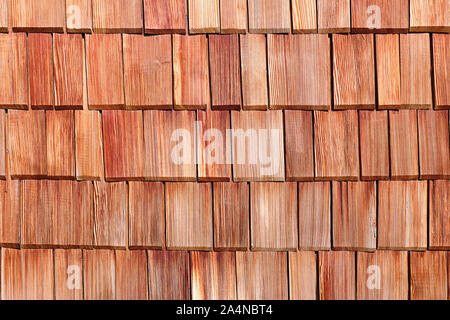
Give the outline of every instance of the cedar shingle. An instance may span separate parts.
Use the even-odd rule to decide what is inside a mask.
[[[91,0],[66,0],[66,27],[68,33],[92,33],[92,4]]]
[[[4,246],[19,247],[20,239],[20,209],[21,197],[20,192],[21,188],[20,186],[21,182],[17,180],[8,180],[6,181],[0,181],[0,245]]]
[[[186,33],[186,0],[144,0],[145,33],[148,34],[171,33]]]
[[[433,44],[433,55],[434,79],[435,101],[436,109],[441,108],[450,109],[450,85],[448,81],[447,75],[450,74],[450,34],[432,34]]]
[[[247,28],[247,0],[220,0],[220,13],[221,29],[221,33],[245,33]]]
[[[218,33],[220,30],[219,3],[219,0],[188,0],[189,24],[189,29],[190,33]]]
[[[8,32],[8,4],[9,0],[1,0],[0,3],[0,32]]]
[[[291,27],[290,12],[290,5],[289,0],[248,0],[249,30],[250,33],[288,33]]]
[[[376,44],[377,79],[378,93],[378,103],[379,107],[392,108],[398,108],[402,105],[401,82],[401,70],[400,47],[399,35],[394,34],[384,35],[377,35],[375,36]]]
[[[432,252],[434,251],[428,251],[426,252],[410,252],[410,292],[411,300],[447,300],[448,293],[447,290],[447,253],[443,251]]]
[[[317,258],[315,252],[300,251],[298,252],[289,252],[289,296],[291,300],[316,300],[317,284],[317,267],[316,262]]]
[[[7,117],[5,111],[6,110],[0,110],[0,177],[2,178],[6,177],[6,148],[7,150],[6,143],[6,135],[7,121]]]
[[[433,250],[437,249],[442,250],[450,250],[450,180],[437,180],[429,182],[429,194],[430,198],[429,203],[429,248]]]
[[[317,23],[316,0],[292,0],[291,4],[292,6],[292,15],[293,33],[313,33],[317,32]]]
[[[141,33],[143,29],[143,18],[142,14],[143,10],[142,5],[142,0],[92,0],[93,20],[93,27],[95,32],[100,33]]]
[[[450,6],[448,0],[431,0],[427,1],[419,0],[410,0],[410,31],[417,32],[450,32]]]
[[[323,252],[319,252],[319,288],[320,300],[352,300],[356,299],[355,294],[355,253],[344,251],[325,251]]]
[[[58,249],[54,251],[55,275],[55,300],[83,300],[82,268],[82,250],[64,250]]]
[[[317,9],[318,29],[319,33],[345,33],[350,32],[350,0],[337,0],[333,1],[325,0],[317,0]]]
[[[351,20],[352,32],[363,33],[379,33],[402,32],[407,32],[409,27],[409,0],[393,0],[389,1],[383,0],[351,0]]]
[[[65,0],[48,0],[44,1],[28,0],[10,0],[9,4],[11,7],[10,16],[12,28],[16,32],[20,31],[35,32],[63,32],[65,24]]]
[[[114,250],[83,250],[83,274],[84,296],[84,300],[114,300],[116,296],[115,263]]]
[[[147,263],[147,256],[145,251],[139,250],[130,251],[116,250],[115,255],[116,299],[121,300],[148,300],[148,285],[147,272],[148,268]]]

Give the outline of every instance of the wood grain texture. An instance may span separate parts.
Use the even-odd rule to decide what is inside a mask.
[[[186,18],[187,14],[186,9],[186,0],[144,0],[144,9],[145,31],[146,34],[175,33],[179,33],[186,34]]]
[[[248,0],[249,30],[250,33],[289,33],[291,28],[290,11],[290,4],[288,0]]]
[[[360,146],[361,168],[361,179],[366,180],[383,180],[389,178],[389,144],[388,121],[388,111],[359,111],[359,130]]]
[[[101,33],[141,33],[143,29],[143,10],[142,6],[143,4],[142,0],[92,0],[93,22],[93,26],[94,32]]]
[[[429,181],[429,238],[429,249],[434,250],[436,249],[441,250],[450,250],[450,210],[447,209],[450,207],[450,181],[446,180]]]
[[[346,33],[350,32],[350,0],[337,0],[333,1],[325,0],[317,0],[317,11],[318,29],[319,33]]]
[[[317,284],[317,258],[315,252],[300,251],[298,252],[289,252],[289,296],[291,300],[316,300]]]
[[[292,8],[292,15],[293,33],[317,33],[317,6],[315,0],[292,0],[291,4]]]
[[[265,110],[268,106],[268,91],[267,76],[266,37],[262,35],[245,34],[240,36],[241,69],[242,94],[243,96],[243,110]]]
[[[171,108],[173,102],[172,91],[172,59],[171,52],[172,48],[170,35],[165,35],[150,37],[145,37],[141,35],[131,35],[123,34],[124,68],[125,98],[125,103],[128,108]]]
[[[329,109],[331,104],[330,73],[330,39],[325,35],[268,35],[268,65],[270,96],[270,107],[273,109],[288,108],[315,109]]]
[[[148,272],[150,299],[153,300],[190,300],[190,286],[189,257],[187,252],[183,251],[148,251]]]
[[[380,181],[378,184],[378,249],[401,250],[425,250],[427,247],[427,181]]]
[[[189,36],[173,35],[173,67],[174,89],[174,107],[182,109],[188,108],[206,108],[209,94],[208,53],[208,41],[206,37],[202,35],[198,36]]]
[[[212,203],[212,186],[208,183],[188,183],[166,183],[165,188],[166,214],[166,245],[168,249],[177,249],[210,250],[213,244]]]
[[[365,109],[371,109],[375,107],[375,72],[374,49],[374,36],[358,34],[360,35],[333,35],[333,68],[334,90],[334,105],[336,109],[350,108]]]
[[[6,157],[7,149],[7,144],[6,140],[7,134],[6,132],[7,128],[7,116],[5,110],[1,110],[0,113],[0,178],[5,178],[6,176]]]
[[[0,32],[8,32],[8,4],[9,0],[1,0],[0,3]]]
[[[226,34],[231,33],[245,33],[247,28],[247,0],[220,0],[220,14],[221,28],[221,32]]]
[[[346,251],[324,251],[319,253],[319,290],[320,300],[352,300],[356,299],[355,272],[355,253]]]
[[[83,300],[82,268],[83,267],[82,260],[82,250],[77,249],[71,250],[56,249],[54,252],[55,276],[55,300]]]
[[[68,35],[54,34],[53,39],[53,57],[55,81],[55,107],[58,109],[68,108],[73,109],[83,109],[83,55],[84,47],[82,35]]]
[[[214,207],[214,249],[219,250],[246,250],[249,245],[249,187],[247,183],[219,182],[215,182],[213,186],[214,199],[213,203]]]
[[[164,246],[165,240],[164,190],[164,185],[159,182],[135,182],[129,181],[129,249],[145,248],[152,249],[160,249]]]
[[[409,27],[409,0],[351,0],[351,26],[352,32],[361,33],[382,33],[403,32],[407,32]]]
[[[298,184],[299,192],[299,197],[298,201],[299,205],[299,250],[329,250],[331,247],[331,187],[329,182],[302,182]]]
[[[296,183],[255,182],[250,184],[251,232],[251,248],[254,250],[276,250],[280,251],[295,250],[298,245],[297,199],[297,187]]]
[[[391,177],[394,179],[417,179],[419,175],[418,152],[418,136],[417,115],[416,110],[400,110],[398,111],[389,111],[390,146]]]
[[[141,250],[126,251],[122,250],[115,250],[115,269],[116,291],[116,300],[147,300],[148,298],[147,256],[145,251]]]
[[[447,253],[443,251],[429,251],[425,252],[410,252],[410,294],[411,300],[447,300],[448,295],[447,288]]]
[[[357,300],[408,300],[408,252],[402,251],[377,251],[373,253],[357,252]]]
[[[201,252],[198,251],[190,253],[192,297],[193,300],[232,300],[236,299],[236,258],[234,252]]]
[[[59,0],[37,1],[33,0],[9,0],[8,7],[9,5],[11,11],[10,18],[13,31],[18,32],[22,31],[31,32],[63,32],[65,24],[65,0]]]
[[[314,111],[314,129],[315,175],[317,180],[356,180],[359,175],[358,138],[358,124],[357,113],[355,110],[331,112]]]
[[[433,55],[434,87],[435,105],[436,109],[450,109],[450,85],[448,82],[448,74],[450,74],[450,34],[432,34],[433,48]]]
[[[236,252],[237,293],[238,300],[288,300],[288,274],[287,256],[286,252]]]
[[[141,111],[115,110],[106,110],[102,112],[103,138],[105,173],[105,177],[108,181],[131,180],[142,179],[144,176],[144,144],[143,115]]]
[[[195,112],[191,111],[162,111],[153,110],[149,111],[144,111],[144,132],[145,154],[145,176],[147,180],[166,181],[196,181],[197,177],[196,173],[195,156]]]
[[[103,174],[102,138],[101,116],[98,111],[80,110],[75,112],[75,137],[76,159],[76,176],[78,180],[98,180]]]
[[[194,34],[197,33],[219,33],[220,29],[219,4],[219,0],[188,0],[189,24],[189,32]]]
[[[52,34],[37,33],[39,34],[28,34],[28,51],[29,63],[28,67],[29,73],[30,103],[31,107],[37,109],[45,109],[53,107],[55,102],[54,79],[54,71],[52,45]]]
[[[410,31],[417,32],[450,32],[450,4],[445,0],[430,0],[426,1],[418,0],[410,0]]]
[[[114,183],[94,182],[94,246],[97,248],[122,248],[126,246],[128,237],[127,232],[128,228],[127,219],[127,188],[125,182]]]
[[[312,112],[306,111],[296,111],[286,110],[284,119],[286,148],[286,180],[290,181],[303,180],[314,180],[314,161],[313,138],[313,129]]]
[[[12,178],[39,177],[43,177],[47,175],[47,161],[46,138],[45,111],[25,111],[10,110],[8,113],[8,132],[10,173]]]
[[[333,248],[338,249],[366,251],[372,251],[376,249],[377,221],[376,182],[333,182],[332,184],[333,240]]]
[[[284,181],[285,173],[283,121],[283,115],[281,110],[272,110],[267,112],[257,111],[248,111],[244,112],[232,111],[231,116],[232,130],[233,174],[234,181]]]
[[[116,292],[115,257],[113,250],[83,250],[83,274],[84,296],[84,300],[114,300],[116,297]]]
[[[27,108],[29,96],[28,92],[28,74],[27,43],[27,37],[25,33],[16,33],[14,34],[0,34],[0,73],[3,75],[0,84],[0,102],[2,106],[9,107],[20,108],[22,109]]]
[[[401,69],[400,46],[399,35],[394,34],[382,35],[375,35],[376,47],[377,77],[378,99],[378,104],[380,108],[398,108],[402,105],[401,82]]]
[[[66,0],[66,29],[68,33],[92,33],[92,4],[91,0]]]
[[[239,110],[241,105],[241,91],[239,49],[239,40],[238,35],[210,35],[209,39],[211,86],[211,105],[212,109],[232,109]]]
[[[21,182],[16,180],[0,181],[0,245],[11,247],[19,247],[20,239],[20,214],[21,193],[20,195],[21,188],[20,186]]]
[[[418,110],[418,126],[419,148],[420,178],[423,179],[432,179],[439,178],[450,179],[450,153],[449,130],[449,115],[447,111]]]
[[[90,109],[122,108],[124,104],[123,76],[122,36],[119,34],[110,35],[96,34],[86,35],[86,56],[88,87],[88,101]]]

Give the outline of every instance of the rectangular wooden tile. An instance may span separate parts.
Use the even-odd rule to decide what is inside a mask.
[[[172,92],[172,58],[171,53],[172,47],[170,35],[165,35],[150,37],[145,37],[141,35],[130,35],[124,34],[123,36],[125,99],[125,103],[128,108],[171,108],[173,103]]]
[[[380,180],[389,178],[389,144],[388,121],[388,111],[359,111],[359,131],[360,145],[361,167],[361,179],[366,180]]]
[[[145,33],[148,34],[181,33],[186,34],[186,18],[187,14],[186,9],[186,0],[144,0],[144,9]]]
[[[144,175],[144,144],[143,121],[142,111],[114,110],[104,110],[102,114],[104,152],[105,174],[105,178],[110,181],[143,179]]]
[[[55,300],[83,300],[82,266],[83,268],[82,259],[82,250],[64,250],[58,249],[54,251],[55,275]]]
[[[290,4],[288,0],[248,0],[249,30],[250,33],[289,33],[291,28],[290,11]]]
[[[124,106],[123,72],[122,39],[120,34],[109,35],[95,34],[90,35],[86,35],[86,56],[88,87],[88,98],[89,108],[93,109],[116,108],[120,108]]]
[[[233,181],[284,181],[285,174],[284,155],[283,120],[283,115],[281,110],[273,110],[271,111],[248,111],[244,112],[232,111],[231,114],[232,131],[230,139],[232,139],[233,165]]]
[[[251,233],[251,246],[252,250],[277,250],[281,251],[290,250],[295,250],[298,246],[297,201],[297,184],[290,182],[283,183],[267,182],[250,183]]]
[[[317,33],[317,15],[316,8],[317,10],[316,0],[292,0],[291,4],[292,8],[292,17],[293,33]]]
[[[38,1],[32,0],[10,0],[9,4],[11,12],[10,16],[12,28],[16,32],[22,31],[33,32],[63,32],[65,24],[65,0],[59,0]]]
[[[402,105],[401,84],[401,70],[400,47],[399,35],[394,34],[382,35],[375,35],[376,45],[377,78],[378,94],[378,105],[382,108],[398,108]]]
[[[395,0],[391,1],[381,0],[351,0],[351,25],[352,32],[359,33],[382,33],[403,32],[407,32],[409,27],[409,0]]]
[[[317,258],[315,252],[300,251],[298,252],[289,252],[289,296],[291,300],[316,300],[317,284]]]
[[[333,35],[333,68],[334,90],[334,105],[336,109],[355,108],[361,109],[362,108],[370,109],[375,107],[375,72],[374,49],[374,40],[372,35]]]
[[[93,26],[94,32],[101,33],[141,33],[143,29],[143,15],[142,0],[92,0],[93,20]]]
[[[417,0],[410,0],[410,31],[417,32],[450,32],[450,5],[447,0],[431,0],[427,1]]]
[[[66,28],[67,32],[72,33],[92,33],[92,4],[91,0],[66,0]]]
[[[94,246],[98,248],[122,248],[126,246],[128,237],[127,232],[128,228],[127,221],[127,189],[125,182],[112,183],[98,182],[94,182]]]
[[[450,207],[450,180],[437,180],[429,182],[429,239],[429,248],[432,250],[450,250],[450,210],[447,209]]]
[[[317,11],[318,29],[319,33],[346,33],[350,32],[350,0],[337,0],[333,1],[325,0],[317,0]]]
[[[9,153],[10,173],[12,178],[37,177],[43,177],[47,175],[47,161],[46,138],[45,111],[24,111],[10,110],[8,113]]]
[[[241,69],[242,94],[243,96],[243,110],[250,110],[257,109],[263,110],[267,109],[268,105],[267,71],[266,44],[266,37],[263,35],[256,35],[248,34],[240,36]]]
[[[397,111],[389,111],[390,149],[391,173],[391,177],[394,179],[417,179],[419,175],[418,152],[418,136],[417,115],[416,110],[401,110]]]
[[[218,33],[220,30],[219,3],[219,0],[188,0],[189,24],[189,29],[190,33]]]
[[[405,251],[377,251],[373,253],[357,252],[357,300],[408,300],[408,253]]]
[[[76,158],[76,176],[78,180],[98,180],[103,174],[102,138],[101,117],[100,113],[96,111],[82,110],[78,111],[75,111],[75,136]]]
[[[331,104],[330,73],[330,39],[325,35],[268,35],[268,65],[270,96],[270,107],[273,109],[288,108],[317,109],[329,109]]]
[[[31,107],[38,109],[52,108],[55,102],[53,58],[52,45],[52,34],[47,34],[40,33],[36,34],[28,34],[28,50],[29,64],[28,68],[29,72],[30,102]]]
[[[418,110],[418,126],[419,148],[420,178],[423,179],[432,179],[439,178],[450,179],[450,153],[449,130],[449,115],[447,111]]]
[[[8,1],[10,0],[1,0],[0,3],[0,32],[8,32]]]
[[[164,201],[164,185],[159,182],[135,182],[129,181],[129,249],[145,248],[152,249],[159,249],[163,248],[165,241],[165,224]]]
[[[0,82],[0,102],[2,106],[25,109],[28,105],[28,75],[27,44],[27,37],[25,33],[13,33],[11,34],[0,34],[0,72],[3,76]]]
[[[332,182],[333,242],[333,248],[338,249],[366,251],[372,251],[376,249],[377,221],[376,182]]]
[[[208,56],[208,41],[206,37],[202,35],[198,36],[189,36],[173,35],[173,67],[174,89],[174,107],[182,109],[188,108],[206,108],[209,93]]]
[[[410,294],[411,300],[448,300],[447,283],[447,253],[443,251],[428,251],[426,252],[410,252],[410,270],[411,274],[410,283]]]
[[[145,154],[145,176],[147,180],[166,181],[193,181],[197,180],[195,158],[195,112],[191,111],[166,111],[152,110],[150,111],[144,111],[144,132]]]
[[[346,251],[325,251],[323,252],[319,252],[319,290],[320,300],[352,300],[356,299],[355,286],[355,253]]]
[[[11,247],[19,247],[20,239],[20,205],[21,201],[20,186],[21,181],[13,180],[8,180],[6,181],[0,181],[0,245]]]
[[[358,124],[357,113],[354,109],[347,111],[333,111],[329,112],[317,111],[314,112],[314,129],[315,175],[317,180],[356,180],[359,175],[358,138]],[[335,156],[330,157],[331,154]]]
[[[286,110],[284,119],[286,140],[286,180],[292,181],[299,180],[313,180],[314,176],[313,126],[312,116],[312,112],[306,111],[296,111]]]
[[[149,290],[151,300],[190,300],[190,293],[189,258],[188,253],[184,251],[148,251],[148,268]]]
[[[247,28],[247,1],[243,0],[220,0],[220,14],[221,28],[221,32],[226,34],[231,33],[245,33]]]
[[[288,300],[288,275],[287,254],[284,252],[236,252],[237,293],[238,300]]]
[[[211,84],[211,103],[212,109],[232,109],[239,110],[241,105],[240,67],[239,52],[239,40],[238,35],[211,35],[209,38],[210,64]]]
[[[126,251],[122,250],[115,250],[115,268],[116,276],[115,274],[116,286],[116,300],[148,300],[148,283],[147,272],[148,268],[147,263],[147,256],[145,251],[141,250]]]
[[[192,300],[236,300],[236,258],[234,252],[205,252],[193,251],[190,254],[192,293]]]
[[[82,35],[68,35],[54,34],[53,39],[53,45],[55,84],[55,107],[58,108],[83,109],[83,55],[84,47]]]
[[[213,203],[214,207],[214,248],[217,250],[246,250],[249,245],[249,187],[247,183],[219,182],[215,182],[213,186],[214,199]]]
[[[427,181],[380,181],[378,184],[378,249],[399,250],[425,250],[427,247]]]
[[[433,48],[433,57],[434,77],[433,79],[434,83],[435,105],[436,109],[444,108],[445,109],[450,109],[450,85],[448,81],[447,75],[450,74],[450,34],[432,34]]]
[[[83,250],[83,274],[84,296],[84,300],[114,300],[116,297],[115,272],[115,258],[113,250]]]
[[[74,111],[70,110],[64,111],[58,111],[50,110],[46,112],[47,153],[47,173],[49,177],[56,178],[71,178],[75,177],[75,136]]]
[[[1,269],[1,296],[2,300],[13,300],[24,299],[23,285],[23,274],[24,272],[22,264],[22,254],[23,250],[19,250],[3,248],[1,250],[1,261],[0,265]]]
[[[6,145],[7,145],[6,139],[7,121],[7,116],[5,112],[5,110],[0,110],[0,178],[5,178],[6,176],[6,159],[7,149]]]
[[[213,244],[212,223],[212,186],[208,183],[194,183],[189,182],[185,183],[166,183],[165,187],[166,215],[166,245],[168,249],[180,249],[207,250],[211,249]]]

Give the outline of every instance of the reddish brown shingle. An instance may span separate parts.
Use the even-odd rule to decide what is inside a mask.
[[[337,0],[333,1],[325,0],[317,0],[317,7],[318,31],[321,33],[343,33],[350,32],[350,0]]]
[[[146,300],[148,299],[147,258],[146,252],[141,250],[128,251],[120,250],[115,250],[115,267],[116,289],[116,300]]]
[[[55,300],[83,300],[83,291],[82,274],[83,270],[82,257],[82,250],[64,250],[58,249],[54,251],[55,275]]]
[[[436,108],[450,108],[450,87],[449,82],[447,77],[450,73],[450,34],[433,34],[432,38],[433,44],[433,56],[434,78],[435,102]]]
[[[427,1],[419,0],[410,0],[410,31],[417,32],[450,32],[450,6],[447,0],[431,0]]]
[[[355,292],[356,289],[355,284],[355,253],[344,251],[326,251],[324,252],[319,252],[319,290],[320,300],[352,300],[356,299]]]
[[[289,0],[248,0],[249,31],[251,33],[288,33],[291,27],[290,14],[290,5]]]
[[[113,250],[83,250],[83,275],[84,297],[85,300],[114,300],[116,297],[116,292],[115,259]]]
[[[292,11],[292,15],[293,33],[313,33],[317,32],[317,23],[316,0],[292,0],[291,5]]]
[[[247,26],[247,0],[220,0],[220,13],[221,29],[221,33],[245,33]]]
[[[130,33],[140,33],[143,29],[143,15],[142,0],[92,0],[93,20],[93,28],[95,32],[102,33],[113,33],[117,32]]]
[[[92,0],[66,0],[66,24],[67,32],[78,33],[92,33]]]
[[[289,252],[289,296],[291,300],[316,300],[317,284],[317,257],[315,252],[298,251],[300,252]]]
[[[219,3],[219,0],[188,0],[189,24],[189,29],[190,33],[218,33],[220,30]]]
[[[351,0],[351,20],[352,32],[359,32],[363,33],[370,32],[376,33],[399,32],[407,32],[409,25],[409,0],[393,0],[389,1],[383,0]]]
[[[437,180],[435,181],[430,181],[429,186],[429,248],[433,250],[437,249],[442,250],[449,250],[450,246],[450,209],[449,211],[450,203],[450,180]]]
[[[186,0],[144,0],[144,11],[145,33],[149,34],[170,33],[180,33],[184,34],[186,31]]]
[[[410,269],[411,267],[410,292],[411,300],[447,300],[447,272],[446,268],[447,264],[447,257],[446,252],[438,251],[439,252],[428,251],[426,252],[410,252]]]
[[[19,247],[20,239],[20,214],[21,197],[20,193],[21,189],[21,182],[16,180],[11,180],[7,181],[0,181],[0,245],[4,246]]]
[[[27,0],[10,0],[9,4],[11,12],[10,17],[12,27],[14,31],[41,32],[63,32],[65,24],[65,0],[49,0],[45,1]]]

